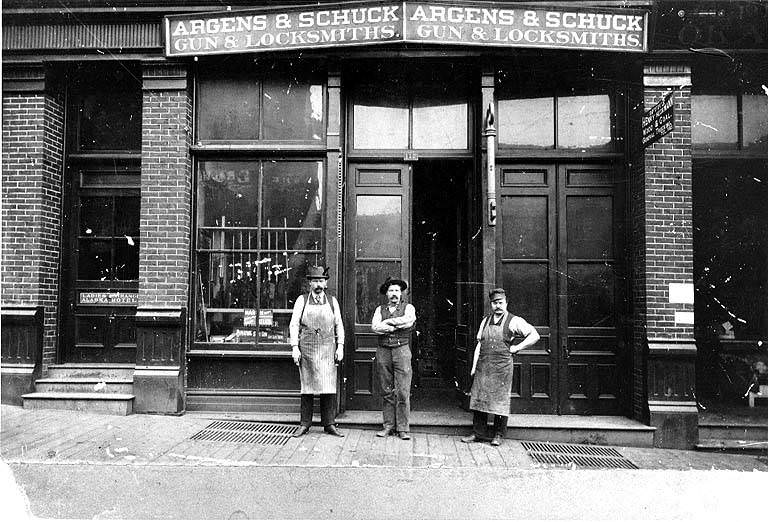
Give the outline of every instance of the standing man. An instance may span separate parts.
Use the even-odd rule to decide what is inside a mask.
[[[471,392],[470,408],[473,412],[473,434],[462,438],[462,442],[468,443],[488,440],[487,426],[488,414],[494,414],[493,433],[490,445],[499,446],[505,436],[510,405],[510,395],[513,373],[513,359],[512,355],[536,343],[541,338],[535,328],[523,319],[508,312],[506,294],[503,288],[494,288],[489,294],[492,313],[483,319],[479,328],[471,373],[474,377]],[[515,338],[523,338],[519,344],[513,345]]]
[[[405,280],[388,278],[380,287],[379,292],[387,297],[387,305],[377,307],[372,318],[372,330],[378,334],[377,365],[383,397],[383,429],[375,434],[380,437],[385,437],[396,432],[401,439],[409,440],[410,389],[412,377],[410,337],[416,318],[414,305],[402,303],[403,294],[408,286]]]
[[[335,425],[337,372],[336,363],[343,359],[344,351],[344,330],[338,302],[335,297],[327,295],[325,291],[328,279],[327,268],[312,266],[305,277],[309,280],[310,290],[307,295],[300,295],[295,302],[289,327],[293,361],[299,368],[301,384],[301,402],[300,425],[294,433],[294,437],[301,437],[308,432],[312,423],[313,403],[315,393],[320,396],[321,420],[325,432],[338,437],[344,436]]]

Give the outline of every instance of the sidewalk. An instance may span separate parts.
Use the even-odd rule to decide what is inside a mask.
[[[404,441],[395,437],[377,438],[373,429],[345,429],[346,438],[337,438],[324,434],[321,427],[314,426],[306,437],[290,439],[279,445],[255,443],[194,440],[190,438],[213,423],[217,414],[172,416],[146,415],[113,416],[62,410],[25,410],[20,407],[3,405],[0,409],[0,457],[7,463],[33,463],[141,466],[251,466],[274,467],[369,467],[426,468],[488,468],[524,470],[553,468],[574,469],[574,465],[541,464],[534,460],[520,441],[507,439],[499,448],[486,444],[462,444],[457,436],[412,432],[412,440]],[[768,457],[763,456],[627,447],[614,447],[617,451],[639,469],[658,470],[705,470],[768,471]],[[219,419],[232,418],[220,414]]]

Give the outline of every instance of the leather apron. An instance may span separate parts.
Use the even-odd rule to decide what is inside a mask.
[[[334,313],[328,301],[329,296],[325,296],[324,302],[320,304],[315,303],[313,298],[309,298],[300,320],[299,343],[301,358],[299,368],[302,394],[336,394],[337,370],[335,359],[336,343]]]
[[[470,409],[497,415],[508,416],[510,409],[510,397],[513,373],[513,359],[509,349],[509,344],[505,342],[504,329],[509,327],[508,314],[502,318],[500,325],[492,325],[490,317],[486,322],[480,340],[480,352],[471,392]]]

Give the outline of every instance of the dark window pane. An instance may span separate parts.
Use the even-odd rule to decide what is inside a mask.
[[[324,207],[323,192],[319,189],[323,186],[324,172],[323,163],[314,161],[263,162],[263,226],[274,227],[320,227],[322,223],[322,211]]]
[[[322,141],[324,133],[323,116],[324,109],[323,86],[321,82],[309,80],[305,78],[280,78],[270,75],[264,80],[263,105],[263,120],[264,134],[263,139],[270,140],[301,140]]]
[[[502,216],[503,258],[548,258],[548,219],[547,196],[514,196],[516,197],[502,197]]]
[[[133,237],[133,239],[138,240],[139,233],[140,211],[140,197],[135,196],[129,197],[119,197],[115,198],[115,205],[116,209],[115,216],[115,235],[120,236],[126,236]]]
[[[141,138],[142,112],[141,91],[138,83],[134,84],[135,89],[129,90],[120,89],[118,83],[103,86],[100,90],[76,95],[79,99],[77,107],[79,122],[79,132],[78,141],[79,149],[84,151],[123,150],[137,151],[141,149]]]
[[[568,255],[569,259],[608,259],[613,257],[613,205],[611,196],[568,196],[567,201],[567,223]]]
[[[548,286],[549,282],[549,265],[542,263],[502,263],[502,281],[508,296],[509,310],[525,319],[531,324],[541,326],[549,326],[549,308],[548,304],[549,296]]]
[[[361,85],[356,89],[353,109],[354,127],[353,143],[355,149],[404,149],[408,147],[409,112],[405,85],[401,82],[390,79],[383,79],[377,83]]]
[[[606,94],[601,95],[565,96],[557,98],[557,148],[598,149],[602,150],[611,148],[612,140],[611,123],[612,119],[610,97]]]
[[[763,151],[768,150],[768,96],[764,95],[744,95],[742,103],[744,129],[743,134],[744,148],[751,150],[759,150]]]
[[[256,227],[258,223],[258,190],[259,162],[233,161],[229,162],[217,161],[200,161],[198,165],[198,177],[199,181],[198,198],[198,226],[217,227],[225,226],[232,227]]]
[[[615,325],[614,295],[615,283],[615,275],[613,267],[605,264],[586,264],[568,263],[568,326],[610,327]]]
[[[539,148],[554,148],[554,100],[551,96],[543,98],[515,99],[502,99],[498,101],[498,143],[500,147]]]
[[[113,234],[113,227],[112,222],[113,210],[112,206],[113,202],[112,198],[108,197],[82,197],[80,200],[80,235],[94,237],[111,237]]]
[[[693,95],[692,99],[691,122],[692,143],[696,146],[702,146],[715,149],[736,149],[738,138],[737,95]]]
[[[114,279],[119,280],[138,280],[139,268],[139,244],[138,237],[116,237],[115,242]]]
[[[79,242],[78,271],[78,279],[83,280],[110,280],[112,276],[111,251],[111,240],[94,240],[81,238]]]
[[[356,252],[358,258],[370,257],[401,258],[403,241],[402,232],[402,201],[400,196],[371,196],[357,196],[357,217],[355,222],[357,239]]]
[[[401,263],[397,262],[361,262],[359,261],[355,263],[355,283],[356,311],[355,322],[359,324],[370,324],[375,308],[384,302],[383,297],[379,292],[379,287],[387,276],[396,277],[402,277],[401,272]]]
[[[259,136],[259,82],[254,76],[247,74],[233,76],[231,72],[222,71],[214,75],[202,75],[198,83],[197,96],[197,124],[199,140],[256,140]]]

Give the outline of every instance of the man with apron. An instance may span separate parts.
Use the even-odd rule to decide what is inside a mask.
[[[375,434],[379,437],[386,437],[395,433],[403,440],[409,440],[410,389],[412,377],[410,337],[416,318],[415,306],[403,302],[402,294],[409,287],[404,280],[389,278],[379,288],[380,294],[386,295],[387,304],[376,308],[372,320],[372,330],[378,334],[378,345],[376,358],[383,403],[383,429]]]
[[[503,288],[495,288],[489,292],[492,314],[484,318],[477,334],[477,342],[471,372],[474,378],[471,390],[470,408],[473,412],[473,434],[462,438],[462,442],[468,443],[488,440],[487,426],[488,414],[494,414],[493,432],[490,445],[499,446],[505,436],[510,405],[510,396],[513,373],[513,360],[512,355],[536,343],[541,338],[535,328],[523,319],[508,313],[506,294]],[[514,338],[523,338],[519,344],[513,344]]]
[[[309,267],[306,277],[309,281],[310,289],[308,295],[300,295],[295,302],[289,327],[293,361],[299,367],[301,387],[300,425],[294,433],[294,437],[301,437],[308,432],[312,423],[314,394],[320,395],[321,415],[321,422],[326,433],[340,437],[344,436],[335,425],[337,373],[336,363],[343,359],[344,351],[344,330],[338,302],[335,297],[327,295],[325,291],[328,279],[327,270],[317,266]]]

